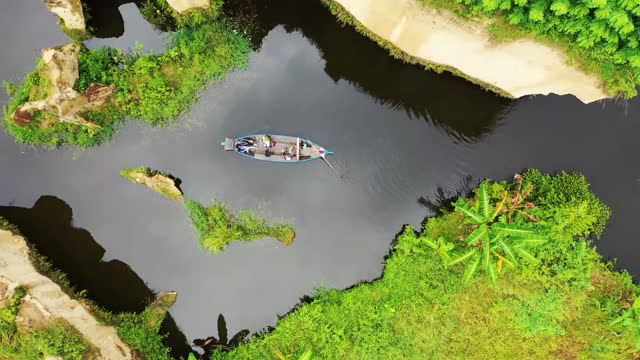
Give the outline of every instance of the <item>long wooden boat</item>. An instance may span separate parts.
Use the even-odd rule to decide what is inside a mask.
[[[317,144],[309,140],[303,138],[283,135],[258,134],[240,137],[235,139],[231,138],[226,138],[221,143],[225,150],[230,151],[234,151],[242,155],[252,158],[265,161],[284,162],[300,162],[323,158],[327,155],[333,154],[333,151],[328,150]]]

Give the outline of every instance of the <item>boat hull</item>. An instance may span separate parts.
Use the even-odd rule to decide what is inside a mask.
[[[236,152],[244,156],[258,160],[274,162],[291,163],[296,163],[318,159],[334,153],[309,140],[304,138],[283,135],[259,134],[240,137],[235,139],[227,138],[221,144],[225,150]]]

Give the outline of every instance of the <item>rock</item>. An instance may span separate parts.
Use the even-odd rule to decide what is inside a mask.
[[[168,198],[174,200],[182,200],[183,196],[182,192],[176,184],[176,180],[171,176],[149,168],[141,167],[142,168],[125,169],[121,170],[120,174],[134,182],[140,184],[144,184],[153,190],[162,194]]]
[[[50,11],[54,13],[61,18],[64,23],[64,26],[68,29],[86,31],[86,25],[81,0],[44,0],[44,3]]]
[[[147,326],[150,328],[154,328],[160,325],[162,321],[165,317],[168,310],[175,302],[177,299],[177,292],[173,291],[168,291],[166,292],[162,292],[150,306],[151,311],[151,315],[148,320]]]
[[[167,3],[175,10],[179,13],[181,13],[191,9],[198,8],[202,8],[206,9],[210,7],[210,0],[167,0]]]
[[[26,333],[43,328],[51,321],[51,315],[47,311],[43,309],[41,304],[27,294],[23,300],[16,318],[16,325],[19,330]]]
[[[4,230],[0,230],[0,262],[6,265],[0,267],[0,279],[12,289],[22,286],[26,287],[27,294],[23,299],[22,305],[16,318],[16,323],[22,330],[41,326],[46,321],[63,321],[76,329],[86,340],[90,344],[96,347],[100,354],[99,359],[120,360],[133,360],[132,352],[129,346],[118,337],[116,328],[103,324],[95,318],[91,311],[78,301],[72,299],[54,282],[37,271],[30,259],[30,250],[24,238]]]
[[[80,46],[75,43],[51,48],[44,49],[42,55],[44,65],[39,74],[51,84],[47,90],[47,97],[43,99],[29,102],[19,106],[11,116],[17,126],[26,126],[34,120],[34,111],[41,111],[52,116],[50,120],[77,124],[94,128],[100,127],[99,125],[81,116],[80,114],[91,109],[103,105],[116,89],[114,85],[91,84],[82,95],[72,88],[79,76],[78,61]]]

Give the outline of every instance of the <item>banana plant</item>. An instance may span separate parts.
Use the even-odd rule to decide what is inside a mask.
[[[536,264],[537,260],[528,248],[543,244],[548,240],[547,236],[541,233],[541,229],[537,226],[527,226],[507,223],[510,216],[498,216],[507,212],[523,211],[519,209],[526,196],[532,190],[528,190],[526,195],[520,194],[521,179],[515,196],[510,196],[505,192],[499,202],[494,206],[491,201],[489,186],[486,182],[481,183],[477,192],[477,204],[476,208],[471,207],[466,199],[460,199],[455,205],[455,211],[464,216],[476,228],[465,238],[466,251],[449,256],[447,267],[464,262],[468,262],[463,278],[463,282],[467,283],[479,268],[483,268],[492,283],[496,284],[498,273],[501,269],[503,262],[514,267],[522,259]]]
[[[610,325],[613,326],[617,324],[621,324],[625,327],[634,331],[635,333],[635,345],[636,349],[640,350],[640,297],[635,299],[635,300],[631,308],[629,308],[623,311],[622,315],[610,322]]]

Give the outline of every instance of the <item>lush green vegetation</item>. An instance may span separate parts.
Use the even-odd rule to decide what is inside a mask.
[[[18,142],[51,146],[58,146],[67,143],[85,147],[97,145],[111,138],[115,130],[126,118],[139,118],[154,126],[170,124],[182,114],[197,100],[198,92],[209,82],[222,80],[232,69],[246,67],[250,47],[249,42],[235,31],[229,21],[223,20],[203,22],[204,17],[193,16],[176,32],[171,33],[171,43],[166,52],[159,55],[143,53],[140,48],[128,55],[121,50],[107,47],[95,50],[83,49],[79,56],[79,78],[73,88],[82,93],[93,83],[114,84],[117,89],[109,102],[100,108],[82,115],[101,126],[96,128],[56,121],[56,114],[40,112],[34,114],[34,121],[25,126],[18,126],[11,117],[17,107],[26,102],[46,98],[48,83],[38,70],[27,75],[20,87],[5,83],[8,93],[13,97],[5,108],[4,125]]]
[[[246,210],[239,210],[235,214],[231,212],[225,204],[213,199],[212,203],[209,207],[205,207],[196,201],[186,200],[185,205],[187,208],[194,227],[200,236],[200,243],[203,248],[213,252],[219,252],[223,251],[227,244],[233,241],[242,241],[249,242],[254,240],[268,237],[272,237],[277,239],[285,245],[291,245],[294,239],[295,233],[290,225],[284,224],[268,225],[266,221],[258,218],[252,211]]]
[[[96,357],[96,352],[73,326],[59,319],[52,322],[41,328],[27,332],[19,330],[16,324],[16,317],[19,311],[26,292],[26,288],[17,288],[5,307],[0,309],[0,358],[5,359],[40,360],[47,356],[59,356],[65,359],[74,360],[92,359]]]
[[[476,190],[474,196],[456,201],[455,210],[427,220],[420,232],[407,225],[397,239],[381,279],[345,290],[318,290],[312,303],[300,307],[280,320],[275,330],[259,335],[229,353],[215,352],[213,359],[274,359],[299,356],[309,350],[322,359],[447,359],[570,358],[611,359],[638,358],[640,344],[635,345],[639,321],[636,298],[640,290],[627,273],[615,271],[597,252],[592,242],[602,230],[610,214],[608,208],[590,192],[586,179],[581,175],[563,173],[552,177],[531,169],[511,183],[484,181]],[[468,272],[479,253],[481,271]],[[469,253],[465,261],[456,261],[460,256]]]
[[[151,169],[148,167],[140,167],[138,168],[121,169],[120,174],[135,183],[143,183],[153,190],[160,193],[171,200],[180,200],[184,198],[176,180],[172,175]]]
[[[629,98],[637,95],[636,87],[640,82],[640,5],[637,0],[593,0],[574,2],[566,0],[420,0],[429,5],[449,9],[465,17],[488,17],[496,18],[492,30],[502,39],[519,38],[527,34],[534,34],[562,48],[570,56],[570,61],[588,72],[599,74],[611,95],[619,95]]]

